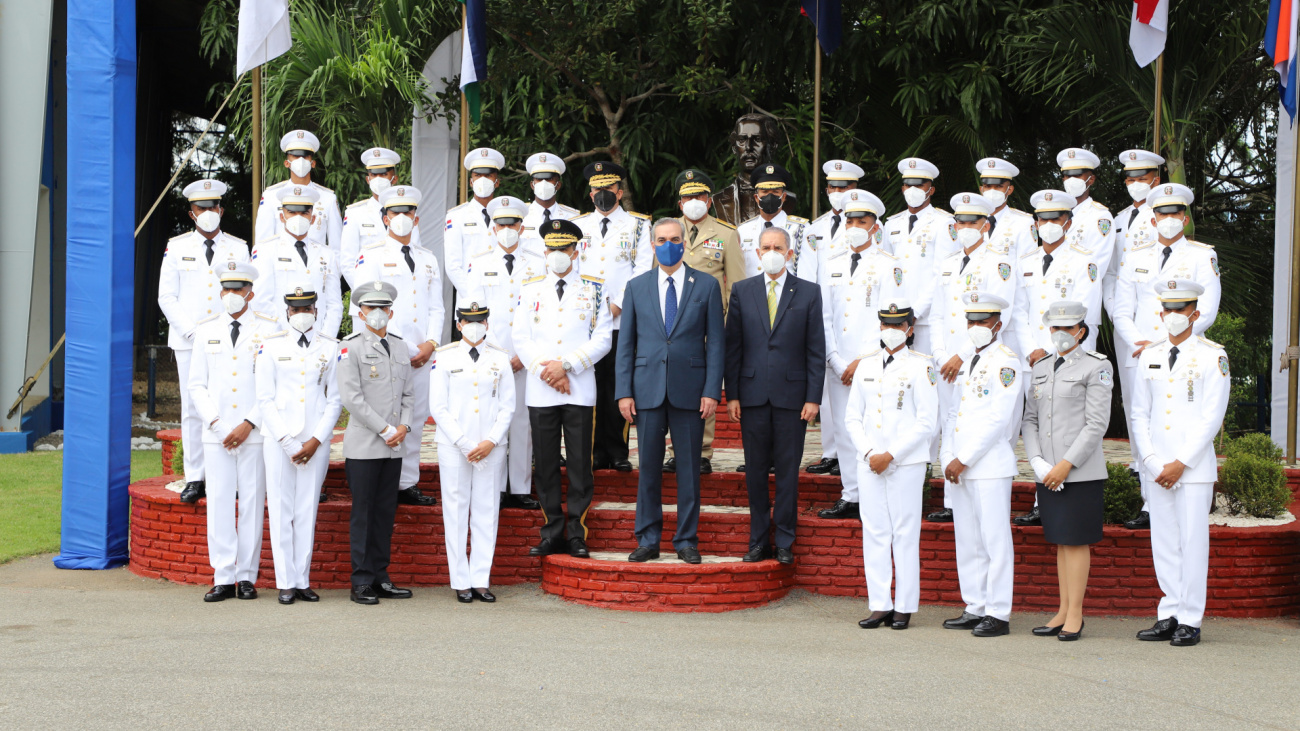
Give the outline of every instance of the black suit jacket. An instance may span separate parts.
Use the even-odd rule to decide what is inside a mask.
[[[764,273],[739,281],[733,285],[726,323],[726,344],[727,348],[725,386],[727,399],[738,401],[742,407],[759,406],[768,403],[780,408],[801,409],[804,403],[821,403],[826,363],[821,293],[817,285],[788,274],[778,302],[774,324],[770,324],[767,305],[767,285],[770,280]]]

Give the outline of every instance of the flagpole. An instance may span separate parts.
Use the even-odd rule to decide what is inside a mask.
[[[1297,399],[1300,394],[1300,361],[1296,360],[1300,352],[1300,137],[1296,137],[1293,147],[1293,207],[1292,211],[1291,248],[1290,330],[1287,350],[1284,356],[1284,363],[1288,368],[1287,406],[1286,462],[1292,466],[1296,466],[1297,448]],[[1293,119],[1289,133],[1296,136]]]
[[[262,159],[263,149],[262,110],[262,65],[252,68],[251,81],[252,112],[251,137],[251,155],[253,204],[251,209],[253,230],[256,231],[256,219],[263,189],[263,164]]]
[[[1160,151],[1162,103],[1163,57],[1163,52],[1157,58],[1154,65],[1155,81],[1154,113],[1152,147],[1152,152],[1159,155]]]
[[[468,124],[469,112],[467,97],[462,86],[460,105],[460,119],[459,144],[460,160],[463,162],[468,153],[469,123]],[[459,185],[458,202],[465,202],[467,198],[467,172],[462,164],[458,164],[459,172]],[[467,5],[462,0],[462,44],[468,43],[467,20]]]
[[[812,210],[811,218],[816,219],[819,213],[820,155],[821,99],[821,77],[822,57],[820,39],[815,40],[814,101],[812,181]]]

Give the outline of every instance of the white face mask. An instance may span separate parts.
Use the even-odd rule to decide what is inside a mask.
[[[285,228],[288,233],[295,237],[303,237],[308,233],[310,226],[310,222],[307,216],[303,215],[295,215],[287,218],[285,224]]]
[[[927,195],[926,191],[918,187],[908,187],[903,192],[905,200],[908,206],[914,208],[922,206],[927,199]]]
[[[692,199],[682,203],[682,209],[683,213],[688,220],[697,221],[705,217],[708,211],[708,204],[703,201],[696,199]]]
[[[835,192],[828,193],[828,200],[833,210],[837,211],[842,210],[842,208],[844,193],[837,191]]]
[[[1063,354],[1075,346],[1078,342],[1072,334],[1062,331],[1056,331],[1051,333],[1051,340],[1054,347],[1058,353]]]
[[[389,229],[390,233],[396,236],[406,236],[410,234],[414,227],[414,221],[409,214],[398,214],[389,217]]]
[[[979,229],[973,228],[963,228],[956,231],[957,241],[963,248],[969,248],[975,245],[982,240],[983,234]]]
[[[1128,193],[1135,202],[1145,201],[1151,189],[1150,185],[1144,182],[1138,182],[1127,184]]]
[[[1003,205],[1006,201],[1006,195],[1001,189],[992,188],[982,192],[982,195],[993,205],[995,209]]]
[[[220,214],[212,210],[207,210],[196,217],[196,225],[202,232],[212,232],[218,229],[220,222]]]
[[[1190,327],[1190,321],[1189,317],[1180,313],[1168,312],[1163,317],[1163,325],[1166,331],[1172,336],[1176,336],[1180,335]]]
[[[548,180],[540,180],[533,188],[535,196],[538,200],[549,200],[554,198],[556,194],[556,186]]]
[[[1064,189],[1070,195],[1077,198],[1085,193],[1088,188],[1087,184],[1080,175],[1064,179]]]
[[[1157,221],[1156,228],[1160,236],[1169,239],[1174,239],[1183,233],[1184,229],[1184,223],[1182,219],[1176,218],[1165,218]]]
[[[519,233],[513,229],[509,228],[502,228],[495,231],[495,236],[498,243],[503,247],[508,249],[516,245],[519,240]]]
[[[881,329],[881,341],[888,350],[894,350],[901,346],[906,342],[907,336],[904,331],[896,329]]]
[[[848,246],[855,249],[862,246],[868,242],[870,238],[870,233],[867,229],[856,227],[847,227],[844,232],[845,241]]]
[[[388,177],[379,176],[368,181],[368,185],[371,191],[376,195],[380,194],[391,186],[391,181]]]
[[[223,295],[221,300],[227,314],[234,315],[242,311],[246,305],[246,300],[241,294],[230,292]]]
[[[1038,223],[1038,232],[1041,241],[1046,244],[1053,244],[1060,240],[1064,233],[1064,229],[1061,224],[1053,223]]]
[[[547,254],[546,259],[547,265],[550,270],[558,276],[562,276],[568,272],[572,265],[572,260],[567,252],[561,251],[552,251]]]
[[[299,313],[289,316],[289,323],[292,328],[299,332],[304,333],[311,329],[314,325],[316,317],[313,313],[308,312],[306,313]]]
[[[986,326],[978,325],[968,327],[967,333],[968,337],[977,349],[988,346],[993,341],[993,333],[992,329]]]
[[[480,177],[473,182],[472,188],[475,196],[481,198],[490,198],[495,191],[496,185],[490,178]]]
[[[290,169],[293,175],[300,177],[308,177],[312,169],[312,161],[308,159],[300,157],[296,157],[290,164]]]
[[[462,326],[461,331],[464,339],[468,342],[475,345],[481,342],[485,337],[487,330],[487,325],[481,322],[468,322]]]
[[[365,315],[365,321],[368,326],[375,330],[381,330],[385,328],[389,321],[389,316],[383,309],[375,308]]]
[[[769,250],[761,256],[761,264],[764,272],[770,276],[776,276],[786,268],[786,258],[784,253],[773,250]]]

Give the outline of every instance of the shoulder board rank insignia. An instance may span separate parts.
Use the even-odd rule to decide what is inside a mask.
[[[339,341],[335,338],[322,334],[318,334],[316,337],[325,341],[337,343]]]
[[[167,241],[171,242],[186,238],[193,232],[186,232],[172,237]]]
[[[360,200],[348,205],[346,210],[350,210],[356,207],[365,205],[368,201],[373,199],[368,198]]]
[[[264,320],[272,322],[278,322],[277,318],[267,314],[261,312],[255,311],[254,314],[257,317]]]
[[[361,336],[362,332],[354,332],[342,338],[345,341],[349,341],[357,338]]]
[[[366,245],[361,248],[364,250],[372,249],[383,246],[385,239],[381,239],[374,242]]]
[[[1092,250],[1088,249],[1076,242],[1071,244],[1070,248],[1073,250],[1088,256],[1090,256],[1093,254]]]
[[[588,213],[581,213],[572,220],[576,220],[584,218],[590,215],[589,211]]]
[[[1213,251],[1214,247],[1208,244],[1203,243],[1189,240],[1188,243],[1196,247]]]
[[[931,359],[933,356],[929,354],[923,353],[919,351],[913,350],[908,350],[907,352],[914,356],[923,358],[927,359]]]
[[[534,277],[524,280],[523,284],[532,284],[541,281],[545,279],[545,275],[539,275]]]
[[[435,349],[437,353],[438,352],[442,352],[459,346],[460,341],[456,341],[449,343],[445,344]]]
[[[1219,349],[1223,349],[1222,345],[1216,342],[1210,340],[1202,336],[1198,336],[1198,340],[1204,344],[1213,348]]]
[[[504,349],[496,345],[491,343],[487,343],[487,348],[499,352],[504,353],[508,353]]]
[[[719,219],[715,219],[718,224],[729,229],[733,230],[733,231],[737,229],[736,225]]]
[[[1020,259],[1024,260],[1040,256],[1042,252],[1041,248],[1036,248],[1021,256]]]
[[[265,339],[268,340],[276,338],[283,337],[287,333],[284,331],[278,331],[278,332],[265,336]]]
[[[1004,344],[1000,344],[1000,348],[1003,353],[1013,358],[1019,358],[1019,356],[1007,346]]]
[[[1094,358],[1104,361],[1108,360],[1107,356],[1101,353],[1094,351],[1086,351],[1086,354]]]
[[[581,275],[580,278],[585,281],[587,281],[598,284],[603,284],[604,279],[590,275]]]
[[[953,214],[946,210],[935,207],[936,212],[946,216],[952,216]]]
[[[404,339],[398,335],[391,332],[387,333],[387,337],[394,338],[400,340]]]
[[[788,220],[797,223],[804,224],[808,224],[808,219],[802,217],[796,216],[787,216]]]
[[[646,220],[650,220],[651,217],[649,215],[635,212],[629,212],[629,215],[639,219]]]
[[[333,194],[332,190],[323,186],[319,184],[314,184],[316,188],[323,192]]]
[[[223,232],[223,235],[229,240],[242,244],[248,243],[243,239],[233,235]]]

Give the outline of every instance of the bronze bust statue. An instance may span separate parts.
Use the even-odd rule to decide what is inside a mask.
[[[773,118],[764,114],[750,113],[741,116],[736,122],[730,137],[731,146],[740,163],[740,174],[726,187],[713,196],[718,219],[737,225],[759,214],[758,205],[754,198],[754,189],[750,181],[751,174],[756,167],[773,161],[778,145],[778,122]],[[794,193],[789,191],[784,207],[788,215],[794,213]]]

